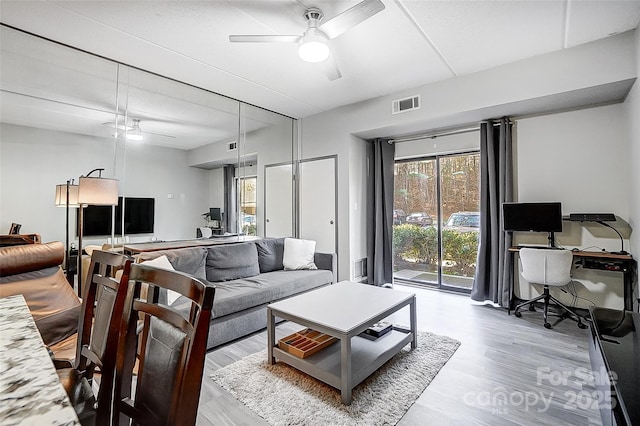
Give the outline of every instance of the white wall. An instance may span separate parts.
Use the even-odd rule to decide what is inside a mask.
[[[630,172],[628,197],[629,203],[629,213],[630,219],[629,223],[634,231],[631,235],[631,240],[628,251],[637,259],[640,255],[640,82],[636,81],[624,104],[626,115],[626,119],[629,136],[629,141],[627,149],[627,162]],[[636,67],[638,76],[640,79],[640,31],[636,31]]]
[[[367,229],[367,221],[362,219],[367,217],[366,213],[367,205],[367,186],[362,184],[361,177],[368,175],[367,146],[368,142],[354,137],[350,146],[349,183],[349,201],[350,205],[349,214],[349,232],[359,235],[366,235]],[[348,274],[349,279],[355,279],[359,274],[354,273],[354,263],[360,259],[366,258],[367,251],[366,240],[351,238],[349,241],[349,253],[354,253],[354,256],[343,256],[348,258],[349,264]],[[339,235],[345,231],[340,227],[338,228]],[[356,253],[362,253],[362,256],[358,258]]]
[[[63,183],[70,178],[75,178],[77,184],[79,176],[99,167],[105,168],[104,177],[113,177],[114,149],[112,140],[10,125],[2,125],[0,145],[0,229],[4,228],[8,231],[11,222],[23,223],[22,233],[40,233],[43,241],[65,240],[65,209],[54,207],[55,185]],[[128,144],[126,151],[126,162],[117,163],[115,177],[120,179],[120,194],[133,197],[155,197],[155,233],[129,237],[131,242],[148,241],[152,238],[165,239],[195,238],[195,227],[202,225],[201,214],[208,210],[208,179],[206,171],[187,166],[186,152],[176,149],[153,147],[142,144]],[[106,242],[105,238],[85,238],[82,243],[99,244]],[[72,224],[75,219],[75,211],[69,216]],[[76,237],[72,230],[70,238]]]
[[[209,207],[215,207],[220,208],[222,212],[224,209],[224,177],[223,168],[217,168],[208,171],[209,189],[209,198],[208,196],[209,204],[208,202]]]
[[[518,202],[561,201],[564,216],[570,213],[614,213],[626,221],[629,221],[629,185],[628,138],[623,104],[611,105],[517,120],[516,127],[515,160],[515,174]],[[579,300],[577,305],[583,307],[590,306],[589,300],[600,306],[605,306],[618,309],[622,307],[623,283],[621,273],[576,269],[573,274],[579,296],[588,300]],[[564,221],[562,233],[556,233],[557,245],[568,248],[581,248],[593,251],[617,251],[621,249],[620,239],[614,231],[597,224],[585,224]],[[546,236],[539,233],[515,233],[515,242],[519,244],[533,243],[546,244]],[[524,284],[515,292],[525,299],[535,294],[528,285]],[[564,294],[556,291],[554,295],[570,304],[572,300]],[[616,222],[614,226],[628,236],[625,226]]]

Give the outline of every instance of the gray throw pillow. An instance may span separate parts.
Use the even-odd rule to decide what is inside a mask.
[[[139,255],[141,261],[151,260],[161,256],[165,255],[175,270],[189,274],[200,280],[207,280],[205,269],[207,254],[207,249],[204,247],[192,247],[188,248],[174,249],[143,253]]]
[[[260,274],[260,269],[258,263],[258,253],[254,242],[247,242],[236,244],[224,244],[207,247],[206,274],[207,280],[212,282],[225,281],[255,276]]]
[[[278,238],[274,239],[266,239],[255,241],[258,253],[258,261],[261,273],[269,272],[279,270],[283,270],[284,238]]]

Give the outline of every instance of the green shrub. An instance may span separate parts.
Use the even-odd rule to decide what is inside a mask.
[[[407,224],[393,226],[393,239],[394,261],[397,266],[409,261],[425,264],[427,270],[429,265],[437,265],[438,259],[438,241],[437,230],[434,226],[423,227]],[[447,273],[463,276],[473,276],[476,264],[479,234],[475,232],[463,232],[445,229],[442,234],[444,251],[442,260],[451,261],[452,266],[447,269]]]
[[[453,230],[443,230],[443,246],[444,248],[443,259],[455,262],[455,267],[450,269],[455,275],[468,276],[473,276],[477,260],[477,254],[479,238],[479,232],[461,232]]]
[[[438,253],[437,250],[437,230],[433,227],[421,227],[416,225],[406,224],[394,226],[393,239],[394,256],[399,260],[406,260],[411,259],[423,263],[430,263],[437,262]]]

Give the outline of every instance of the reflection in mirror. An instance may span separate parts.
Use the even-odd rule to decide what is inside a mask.
[[[220,139],[190,152],[189,157],[192,165],[210,170],[209,175],[209,198],[211,207],[221,207],[227,232],[265,237],[264,220],[264,191],[265,185],[264,174],[265,166],[276,162],[292,164],[293,132],[293,119],[241,102],[239,108],[240,120],[238,124],[239,134]],[[280,193],[284,192],[284,201],[277,209],[284,218],[289,218],[287,232],[279,236],[291,236],[293,227],[292,216],[292,192],[280,187]],[[224,153],[235,152],[237,156],[237,161],[234,165],[227,160]],[[288,178],[289,186],[293,179],[290,166]]]
[[[242,155],[240,159],[241,172],[239,176],[240,181],[241,195],[239,202],[240,221],[243,233],[265,237],[276,237],[293,236],[293,175],[291,166],[293,159],[293,120],[289,118],[249,105],[243,105],[241,122],[245,123],[245,132],[242,141]],[[267,179],[267,171],[274,165],[287,165],[288,169],[280,172],[281,180],[277,183]],[[275,203],[269,201],[267,193],[274,197],[279,201]],[[276,223],[280,224],[278,228],[273,228]],[[269,205],[268,216],[266,206]]]
[[[292,195],[294,190],[292,177],[293,175],[291,162],[284,163],[265,165],[264,178],[264,231],[264,237],[280,237],[294,235],[293,226],[294,226],[293,215],[293,199]]]
[[[1,91],[1,130],[0,159],[1,163],[0,226],[8,228],[12,222],[21,223],[23,233],[40,233],[43,241],[65,240],[64,210],[52,206],[56,186],[96,168],[105,168],[102,176],[119,178],[121,199],[108,233],[103,230],[84,237],[84,243],[102,245],[114,235],[116,244],[196,238],[197,227],[210,227],[213,234],[253,234],[260,236],[293,236],[292,170],[294,135],[294,120],[290,118],[182,83],[105,59],[2,26]],[[151,227],[127,220],[131,214],[148,215],[152,199]],[[269,184],[266,170],[282,165],[277,183]],[[266,224],[275,217],[282,223],[276,232],[270,232]],[[77,237],[73,224],[69,232],[72,239]],[[267,192],[272,202],[267,211]]]
[[[0,204],[1,226],[6,228],[11,221],[23,224],[23,232],[40,234],[43,241],[74,239],[77,235],[74,224],[75,210],[69,213],[71,225],[66,227],[65,210],[54,207],[55,186],[69,181],[78,184],[78,178],[97,168],[104,168],[103,177],[114,177],[114,153],[116,148],[112,133],[102,124],[114,120],[118,65],[115,63],[2,26],[0,30],[1,47],[0,78],[1,101],[0,110],[0,180],[2,184]]]
[[[238,162],[238,149],[229,150],[223,142],[237,140],[239,102],[192,86],[129,67],[123,67],[119,80],[119,103],[125,106],[120,118],[122,126],[126,131],[122,139],[124,143],[122,167],[119,172],[124,178],[122,193],[128,198],[155,198],[155,220],[153,237],[162,240],[187,239],[196,237],[196,228],[213,225],[206,215],[212,207],[221,208],[221,216],[229,217],[222,203],[217,200],[211,203],[211,193],[225,193],[222,183],[212,181],[210,168],[215,164],[235,168]],[[123,223],[118,233],[131,242],[149,241],[148,235],[134,235],[126,228],[127,224]],[[223,224],[216,224],[216,233],[235,233],[236,224],[230,220],[225,227],[222,219]],[[127,137],[133,131],[140,132],[142,140],[133,140]],[[220,150],[213,149],[212,144],[219,144],[224,148]]]

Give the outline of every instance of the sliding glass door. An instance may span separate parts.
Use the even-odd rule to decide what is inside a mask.
[[[479,235],[479,182],[480,170],[479,153],[469,153],[425,158],[395,162],[394,215],[394,276],[396,280],[460,291],[470,291],[475,270]]]

